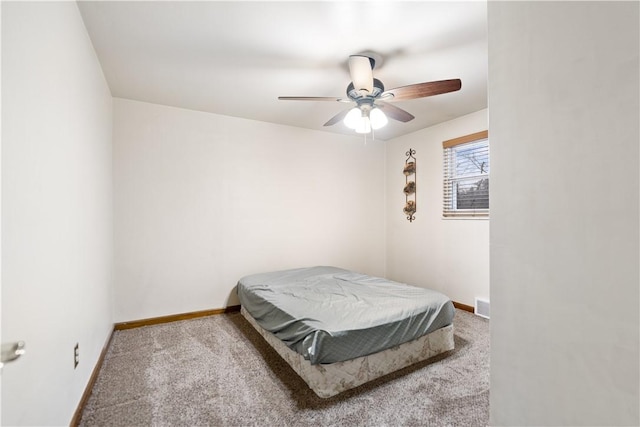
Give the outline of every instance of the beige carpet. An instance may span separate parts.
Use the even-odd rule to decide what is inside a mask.
[[[487,426],[489,418],[489,321],[457,309],[454,322],[456,350],[402,370],[329,399],[319,399],[278,355],[270,348],[239,313],[228,314],[116,332],[96,383],[81,420],[82,426],[380,426],[417,425],[440,426]]]

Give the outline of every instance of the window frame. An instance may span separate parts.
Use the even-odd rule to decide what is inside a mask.
[[[443,141],[443,170],[442,174],[443,180],[443,185],[442,214],[443,219],[489,219],[490,203],[488,208],[470,209],[455,209],[452,205],[455,199],[453,187],[453,183],[465,179],[473,178],[471,176],[459,178],[461,177],[452,176],[452,167],[450,159],[451,155],[451,150],[458,146],[480,142],[486,139],[487,143],[487,150],[489,153],[490,147],[488,130],[482,131],[452,139]],[[490,160],[489,163],[489,171],[486,175],[490,183]],[[489,188],[489,201],[490,199],[490,186]],[[483,175],[477,175],[478,178]]]

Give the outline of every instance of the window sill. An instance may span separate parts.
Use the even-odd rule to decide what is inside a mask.
[[[478,214],[474,215],[464,215],[446,216],[442,216],[441,219],[446,220],[488,220],[490,219],[489,215],[481,215]]]

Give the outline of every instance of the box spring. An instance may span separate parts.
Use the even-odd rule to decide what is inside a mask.
[[[328,398],[408,366],[454,349],[454,342],[453,325],[446,326],[416,339],[376,353],[354,359],[328,364],[317,364],[313,365],[300,354],[292,350],[271,333],[260,326],[242,306],[241,313],[269,344],[293,369],[320,398]]]

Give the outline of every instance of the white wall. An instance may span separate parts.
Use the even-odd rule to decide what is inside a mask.
[[[489,99],[492,171],[491,196],[491,425],[640,425],[639,406],[639,136],[639,2],[489,2]]]
[[[376,275],[384,275],[384,147],[382,142],[369,142],[365,146],[362,138],[337,135],[115,98],[114,102],[115,272],[116,321],[124,321],[238,304],[234,288],[239,277],[263,271],[316,265],[334,265]]]
[[[443,219],[442,214],[443,141],[487,129],[487,109],[388,141],[386,145],[386,174],[387,178],[386,203],[387,278],[437,290],[446,294],[453,300],[468,305],[474,305],[474,297],[489,298],[489,219]],[[405,204],[403,168],[407,157],[406,152],[411,148],[416,149],[416,196],[417,210],[414,221],[409,222],[402,210]]]
[[[1,213],[2,199],[2,189],[1,185],[2,181],[2,138],[0,133],[0,211]],[[2,316],[2,302],[1,298],[2,280],[2,245],[0,244],[0,323]],[[0,2],[0,56],[2,51],[2,2]],[[2,418],[2,386],[2,382],[0,379],[0,425]],[[2,98],[2,74],[1,59],[0,62],[0,101]],[[1,102],[0,103],[0,131],[2,128]],[[2,241],[2,226],[0,220],[0,242]],[[4,342],[2,339],[1,322],[0,325],[0,343]],[[0,376],[2,373],[2,366],[0,366]]]
[[[2,2],[2,342],[26,340],[27,355],[5,367],[2,376],[2,425],[67,425],[71,419],[111,328],[112,221],[111,118],[112,99],[75,2],[46,3]],[[73,348],[77,341],[80,347],[80,365],[73,369]]]

